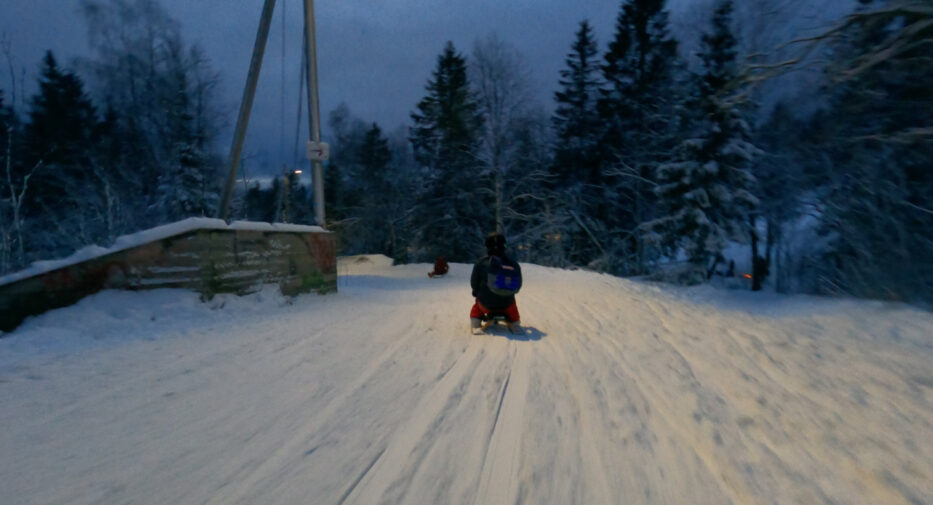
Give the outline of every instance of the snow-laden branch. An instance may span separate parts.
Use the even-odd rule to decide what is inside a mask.
[[[902,1],[873,10],[854,13],[846,17],[843,22],[829,30],[814,36],[794,39],[778,47],[778,50],[797,44],[825,41],[840,33],[858,24],[879,19],[889,19],[900,16],[908,16],[933,17],[933,8],[917,2]]]
[[[608,254],[600,242],[594,234],[590,230],[585,224],[576,212],[570,210],[570,214],[578,224],[588,236],[593,243],[594,243],[604,256]]]
[[[774,51],[779,52],[795,45],[806,45],[805,53],[798,57],[771,64],[763,64],[751,63],[745,66],[745,75],[741,78],[742,83],[757,84],[796,70],[819,45],[841,35],[857,26],[871,23],[888,24],[895,18],[907,16],[915,19],[893,33],[865,54],[836,65],[835,80],[839,82],[846,82],[856,78],[878,65],[896,58],[905,58],[908,53],[933,44],[933,38],[928,31],[933,25],[933,9],[927,2],[901,1],[876,9],[857,12],[845,17],[841,23],[814,36],[798,38],[777,46]],[[761,58],[766,55],[758,53],[750,56],[749,60]]]
[[[926,141],[933,142],[933,127],[921,127],[919,128],[914,128],[898,132],[894,134],[880,134],[855,137],[853,140],[858,141],[876,141],[885,143],[912,144],[921,141]]]
[[[928,209],[914,204],[905,200],[898,202],[903,205],[918,211],[933,215],[933,210]]]
[[[609,176],[624,177],[634,179],[647,184],[653,187],[657,187],[658,183],[632,172],[630,167],[623,169],[617,169],[609,170],[605,171],[605,175]]]
[[[922,38],[918,40],[912,40],[933,26],[933,18],[913,23],[898,31],[887,41],[876,48],[871,52],[854,61],[854,67],[843,71],[838,81],[843,82],[851,80],[862,75],[867,71],[874,67],[927,45],[933,45],[933,38]]]
[[[605,171],[605,175],[630,178],[638,180],[647,184],[653,187],[657,187],[658,183],[639,175],[639,171],[635,168],[621,160],[617,160],[616,163],[622,167]]]

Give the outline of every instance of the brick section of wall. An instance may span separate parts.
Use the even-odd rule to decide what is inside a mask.
[[[205,300],[219,293],[245,294],[256,291],[264,284],[277,284],[285,295],[292,296],[313,291],[324,293],[337,290],[335,235],[331,233],[204,229],[192,231],[120,251],[0,286],[0,331],[11,331],[26,318],[56,308],[71,305],[84,297],[104,289],[120,289],[137,290],[163,288],[186,288],[200,293]]]

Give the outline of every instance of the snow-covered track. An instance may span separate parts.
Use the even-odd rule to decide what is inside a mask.
[[[271,291],[244,298],[220,297],[205,305],[186,292],[105,293],[34,319],[0,342],[0,504],[204,503],[209,504],[664,504],[925,504],[933,501],[933,315],[906,306],[652,286],[591,273],[525,266],[525,287],[518,297],[526,334],[469,332],[469,265],[452,265],[449,276],[429,280],[426,265],[394,267],[378,256],[343,260],[338,294],[285,299]]]

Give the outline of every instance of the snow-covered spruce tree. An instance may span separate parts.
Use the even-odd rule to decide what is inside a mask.
[[[713,18],[713,32],[702,37],[703,73],[697,77],[698,101],[695,105],[702,115],[693,126],[694,135],[677,148],[676,161],[659,165],[657,173],[658,186],[656,191],[662,216],[646,224],[645,228],[652,231],[651,239],[663,245],[668,255],[673,256],[681,249],[686,253],[691,268],[684,280],[691,283],[705,282],[716,262],[731,241],[743,243],[749,239],[751,213],[758,201],[750,191],[754,182],[749,162],[758,150],[747,141],[749,129],[735,100],[737,78],[735,40],[730,30],[732,7],[732,0],[724,0],[718,6]]]
[[[933,118],[928,111],[933,110],[933,63],[929,54],[933,43],[933,0],[902,0],[878,1],[863,0],[860,8],[825,36],[835,38],[835,61],[827,69],[830,104],[825,120],[830,135],[823,147],[832,161],[820,219],[829,242],[827,250],[817,258],[818,291],[908,301],[933,301],[933,172]]]
[[[173,126],[171,133],[174,146],[173,156],[167,160],[170,165],[164,169],[160,177],[158,208],[164,213],[166,221],[175,221],[190,217],[201,217],[214,215],[219,199],[219,167],[212,163],[205,151],[205,133],[201,131],[195,119],[184,76],[179,74],[178,81],[179,88],[170,107],[170,116]]]
[[[601,166],[602,192],[591,197],[599,209],[591,216],[602,222],[612,241],[608,247],[613,263],[611,269],[621,274],[637,274],[645,272],[649,256],[640,225],[656,216],[652,181],[657,165],[667,159],[680,137],[679,107],[683,101],[679,76],[682,66],[677,53],[677,41],[669,34],[669,14],[665,8],[666,0],[627,0],[623,4],[617,20],[615,33],[601,70],[606,84],[599,102],[599,110],[604,122],[603,145],[606,149]]]
[[[370,207],[378,200],[385,201],[386,196],[383,178],[388,178],[387,169],[377,174],[373,164],[379,165],[378,158],[385,153],[375,154],[381,151],[378,140],[374,135],[372,123],[368,124],[354,115],[346,103],[341,103],[329,113],[328,121],[333,137],[330,160],[325,175],[325,182],[329,224],[338,236],[341,254],[368,254],[381,252],[372,246],[377,241],[374,236],[389,232],[372,225],[371,217],[380,216],[383,210]],[[378,138],[385,140],[380,128]]]
[[[259,182],[253,182],[248,188],[244,200],[244,211],[243,215],[246,220],[262,222],[274,222],[277,202],[277,190],[281,187],[281,183],[277,177],[273,182],[274,189],[265,190],[261,188]]]
[[[96,110],[84,89],[84,85],[80,78],[72,72],[60,68],[53,54],[48,50],[43,58],[39,81],[39,92],[30,100],[29,120],[25,131],[26,137],[24,141],[27,149],[27,163],[42,160],[49,165],[70,165],[81,162],[88,154],[87,146],[93,139],[97,124]]]
[[[29,230],[28,240],[32,254],[27,251],[27,256],[65,255],[73,250],[105,239],[105,227],[100,210],[104,205],[100,188],[91,167],[100,132],[96,109],[85,92],[82,80],[74,73],[60,68],[53,54],[48,51],[43,59],[39,80],[39,90],[30,100],[27,123],[23,131],[24,161],[20,168],[27,171],[41,164],[41,175],[30,179],[29,195],[24,206],[24,217]],[[20,179],[25,174],[17,174]]]
[[[408,230],[413,212],[417,210],[418,191],[421,187],[419,170],[412,158],[408,129],[402,126],[387,134],[375,123],[366,124],[351,116],[347,107],[343,104],[338,110],[344,109],[332,119],[347,119],[331,123],[336,141],[332,146],[331,164],[328,168],[333,179],[327,193],[340,202],[339,217],[331,225],[337,232],[341,254],[384,254],[398,263],[408,262],[409,247],[412,243],[414,234]],[[330,209],[329,213],[332,217],[336,212]],[[335,160],[341,164],[334,166]]]
[[[589,220],[601,203],[596,197],[603,181],[600,173],[601,161],[602,122],[597,109],[601,86],[597,42],[589,21],[582,21],[565,61],[566,68],[560,72],[559,90],[555,93],[556,109],[552,117],[552,122],[555,133],[553,162],[550,168],[547,187],[556,198],[548,198],[549,214],[562,217],[552,221],[552,229],[545,229],[546,247],[561,253],[557,263],[563,266],[564,261],[585,266],[600,255],[600,247],[594,237],[590,237],[577,221],[584,219]]]
[[[555,134],[555,160],[551,170],[554,187],[569,190],[574,186],[596,182],[599,178],[599,143],[601,139],[601,122],[597,109],[597,103],[601,87],[597,43],[593,30],[588,21],[582,21],[570,50],[565,59],[566,68],[560,72],[559,90],[555,93],[556,109],[552,118]]]
[[[301,183],[300,179],[300,175],[291,170],[284,179],[282,187],[285,191],[281,199],[282,205],[279,222],[302,224],[314,224],[313,207],[312,197],[309,191],[309,186]]]
[[[328,114],[328,124],[333,137],[330,160],[325,171],[325,203],[327,210],[328,224],[335,229],[344,246],[348,237],[344,230],[349,223],[344,221],[352,216],[351,208],[358,206],[357,197],[362,193],[353,175],[357,170],[358,155],[366,130],[366,123],[354,116],[347,104],[342,102]],[[349,253],[345,248],[342,252]]]
[[[369,204],[363,206],[377,206],[382,203],[384,196],[392,182],[387,169],[392,158],[387,139],[378,124],[374,122],[366,131],[358,153],[358,161],[360,168],[359,177],[365,181],[371,190],[363,197],[369,200]]]
[[[443,255],[452,261],[471,261],[482,249],[483,236],[495,225],[488,212],[489,206],[481,194],[480,165],[477,155],[482,121],[476,102],[470,91],[465,58],[456,51],[452,43],[448,42],[437,61],[437,65],[426,87],[427,95],[417,104],[417,111],[410,114],[414,124],[409,133],[415,159],[422,168],[422,186],[413,216],[412,226],[415,231],[413,261],[433,260],[436,255]]]
[[[355,253],[382,254],[392,257],[391,242],[391,233],[392,223],[395,219],[390,210],[390,200],[394,195],[392,175],[389,168],[392,161],[392,155],[386,138],[377,123],[372,123],[365,131],[353,154],[355,158],[349,177],[355,194],[352,200],[353,205],[347,208],[347,221],[343,229],[343,240],[349,252]]]

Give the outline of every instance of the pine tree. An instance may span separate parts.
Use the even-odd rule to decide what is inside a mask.
[[[56,166],[72,166],[81,163],[88,155],[88,145],[94,142],[98,123],[96,110],[89,97],[85,92],[83,82],[75,73],[61,70],[51,51],[47,51],[44,57],[39,80],[39,91],[30,101],[29,122],[26,129],[27,163],[35,163],[41,160],[47,165]],[[74,172],[71,176],[80,176]]]
[[[200,131],[193,112],[184,76],[180,74],[177,86],[179,88],[171,105],[170,119],[173,125],[171,129],[174,147],[174,152],[167,168],[160,177],[160,195],[159,204],[168,221],[175,221],[190,217],[200,217],[214,215],[219,199],[218,167],[212,165],[205,151],[205,134]]]
[[[383,254],[396,258],[400,239],[397,232],[403,212],[410,200],[407,184],[388,140],[376,122],[367,124],[353,115],[346,104],[342,103],[329,114],[329,125],[335,140],[332,146],[330,163],[325,175],[328,191],[325,196],[329,198],[331,223],[338,236],[342,254]],[[402,139],[407,151],[408,139]]]
[[[341,103],[328,114],[328,123],[333,139],[330,158],[325,174],[325,204],[328,211],[328,220],[337,230],[338,235],[347,235],[341,231],[344,221],[353,215],[353,209],[359,205],[358,197],[363,193],[357,185],[358,181],[354,174],[358,172],[358,154],[366,129],[366,123],[354,116],[346,103]]]
[[[567,68],[561,71],[560,90],[555,93],[556,109],[552,119],[556,135],[555,160],[553,170],[555,187],[567,189],[573,185],[597,183],[599,179],[598,166],[598,150],[601,132],[599,115],[596,107],[601,85],[598,74],[597,43],[591,25],[586,21],[582,21],[570,52],[565,61]]]
[[[603,192],[597,199],[601,213],[596,218],[604,223],[614,242],[610,246],[616,264],[613,269],[621,273],[635,274],[644,272],[648,256],[639,225],[655,216],[652,177],[657,165],[665,160],[677,142],[679,131],[679,106],[682,100],[679,79],[680,63],[677,53],[677,42],[669,34],[669,15],[665,8],[666,0],[626,0],[617,19],[615,35],[605,56],[602,72],[606,85],[599,102],[599,108],[604,124],[602,167]]]
[[[549,249],[560,249],[566,260],[572,263],[586,265],[600,254],[593,241],[575,221],[595,214],[600,205],[599,190],[603,180],[600,173],[601,159],[602,122],[597,109],[601,88],[596,38],[588,21],[582,21],[576,35],[565,61],[567,68],[561,71],[560,88],[555,94],[557,105],[552,121],[555,133],[554,160],[549,171],[548,189],[556,196],[548,206],[553,206],[555,214],[566,214],[565,219],[558,221],[552,229],[545,230],[546,240],[550,245]]]
[[[660,185],[656,190],[663,215],[645,226],[654,231],[653,238],[661,243],[672,256],[679,249],[684,249],[691,267],[687,282],[703,282],[709,276],[711,260],[718,261],[730,241],[745,242],[749,236],[750,214],[758,200],[750,193],[754,180],[749,168],[751,160],[757,149],[748,142],[749,129],[735,100],[735,85],[737,78],[735,40],[731,33],[732,0],[722,0],[713,16],[713,32],[702,37],[703,74],[697,78],[698,100],[697,106],[703,117],[694,125],[695,137],[685,141],[679,146],[676,161],[659,165],[657,176]]]
[[[389,169],[392,157],[387,141],[377,123],[373,123],[366,132],[358,152],[358,161],[359,171],[355,178],[361,187],[360,205],[355,212],[359,219],[356,234],[363,239],[361,247],[362,251],[392,256],[390,229],[389,221],[394,219],[389,209],[390,200],[393,196],[391,173]]]
[[[345,184],[343,174],[343,166],[331,158],[327,163],[324,173],[325,196],[325,207],[327,210],[327,219],[329,226],[333,226],[347,217],[347,209],[344,203],[343,193]]]
[[[375,194],[384,193],[387,187],[391,183],[386,170],[391,160],[391,153],[388,145],[388,141],[383,134],[381,129],[375,122],[366,132],[359,152],[360,176],[369,182],[370,186]],[[368,195],[369,199],[378,195]]]
[[[417,112],[410,114],[414,123],[410,136],[415,158],[423,170],[422,188],[414,215],[413,227],[417,230],[414,259],[425,261],[441,254],[454,261],[469,261],[482,249],[483,235],[494,225],[479,190],[477,153],[481,123],[476,104],[470,93],[465,58],[457,53],[452,43],[448,42],[426,87],[427,95],[417,104]]]
[[[279,199],[282,183],[280,179],[277,177],[272,180],[271,185],[269,189],[263,189],[259,183],[252,183],[248,188],[244,198],[246,211],[245,217],[247,220],[259,222],[276,222],[276,210],[280,202]]]
[[[32,97],[23,139],[25,154],[24,171],[41,164],[42,175],[30,181],[30,197],[25,206],[26,220],[30,221],[31,247],[44,255],[66,254],[71,250],[93,243],[101,242],[105,235],[104,224],[99,211],[104,205],[99,183],[91,169],[93,156],[99,139],[100,127],[95,107],[84,90],[84,84],[76,74],[61,69],[50,50],[44,57],[40,74],[38,93]]]

